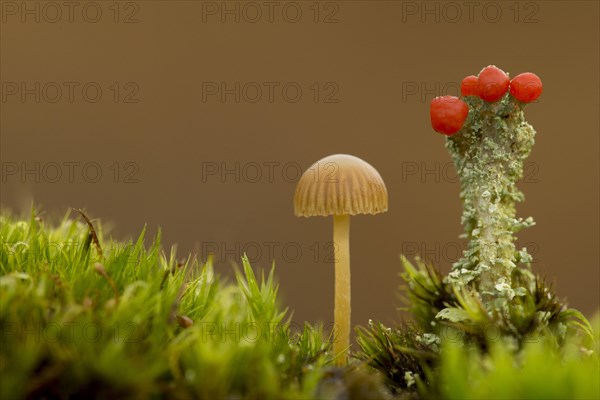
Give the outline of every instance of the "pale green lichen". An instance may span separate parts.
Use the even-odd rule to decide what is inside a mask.
[[[439,349],[440,342],[440,338],[437,334],[431,333],[424,333],[421,335],[417,335],[415,338],[416,342],[420,343],[424,345],[433,351],[437,352]]]
[[[414,373],[411,371],[406,371],[404,377],[404,378],[406,382],[407,388],[409,388],[414,385],[416,384],[416,379],[414,379],[419,377],[419,374]]]
[[[517,187],[517,182],[523,175],[524,162],[531,150],[534,143],[535,130],[524,118],[523,105],[507,94],[502,100],[494,103],[487,103],[478,98],[470,97],[466,99],[469,106],[469,116],[462,129],[457,134],[447,138],[446,146],[452,156],[461,184],[460,196],[464,206],[462,221],[465,231],[464,237],[469,240],[468,247],[459,261],[455,263],[446,281],[459,286],[473,285],[489,310],[505,310],[508,302],[521,292],[512,287],[511,277],[514,269],[521,263],[530,264],[531,257],[525,248],[518,250],[515,245],[516,238],[514,234],[523,228],[535,225],[532,218],[516,218],[516,203],[524,200],[524,195]]]

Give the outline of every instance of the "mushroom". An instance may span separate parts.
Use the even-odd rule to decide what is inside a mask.
[[[339,154],[326,157],[313,164],[301,177],[297,185],[294,200],[295,215],[304,217],[333,215],[334,224],[333,233],[335,260],[334,347],[334,354],[338,355],[337,364],[344,365],[347,361],[347,352],[350,340],[350,268],[349,245],[349,228],[350,216],[361,214],[375,214],[386,212],[388,207],[387,189],[380,175],[375,168],[361,159],[351,155]]]

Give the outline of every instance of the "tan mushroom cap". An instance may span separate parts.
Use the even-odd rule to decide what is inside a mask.
[[[377,170],[368,163],[355,156],[343,154],[337,154],[323,158],[311,166],[301,177],[297,185],[294,200],[295,215],[307,217],[316,216],[374,214],[386,212],[388,208],[388,198],[386,186]]]

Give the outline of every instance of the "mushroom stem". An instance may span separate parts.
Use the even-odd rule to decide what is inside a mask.
[[[350,293],[351,289],[350,282],[350,265],[349,242],[350,215],[334,215],[334,229],[335,271],[335,291],[334,314],[334,343],[333,350],[335,355],[337,355],[336,361],[337,365],[345,365],[347,362],[347,349],[349,348],[350,336],[350,328],[351,302]]]

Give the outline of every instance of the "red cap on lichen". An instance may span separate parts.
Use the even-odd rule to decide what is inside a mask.
[[[534,73],[527,72],[518,75],[511,80],[510,87],[510,92],[513,97],[521,102],[528,103],[536,100],[542,94],[542,83],[540,78]]]
[[[479,83],[478,81],[478,77],[474,75],[466,76],[461,83],[461,96],[478,96],[479,94],[478,87]]]
[[[431,123],[434,130],[448,136],[453,135],[461,129],[468,115],[469,109],[467,104],[456,96],[441,96],[433,99],[430,105],[430,111]]]
[[[510,80],[508,76],[505,72],[493,65],[491,65],[484,68],[480,73],[478,78],[479,88],[479,97],[488,102],[494,102],[502,98],[509,88]]]

